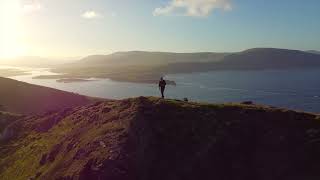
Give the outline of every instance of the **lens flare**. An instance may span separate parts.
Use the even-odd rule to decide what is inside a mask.
[[[20,22],[21,14],[21,5],[19,0],[1,0],[0,3],[0,57],[3,58],[9,58],[16,57],[22,55],[23,51],[23,49],[21,41],[22,37],[21,34],[21,20]]]

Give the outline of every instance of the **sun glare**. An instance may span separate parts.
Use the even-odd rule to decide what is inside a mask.
[[[23,49],[21,41],[21,24],[20,20],[21,12],[20,0],[1,0],[0,3],[0,58],[9,58],[16,57],[22,55],[23,51]]]

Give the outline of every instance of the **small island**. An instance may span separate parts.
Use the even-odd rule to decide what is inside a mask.
[[[74,78],[63,78],[61,79],[57,79],[56,82],[63,83],[68,83],[81,82],[85,82],[96,81],[94,80],[88,79]]]
[[[98,75],[96,74],[85,75],[81,73],[82,74],[71,74],[51,75],[42,75],[33,77],[33,79],[57,79],[56,81],[60,83],[64,83],[81,82],[96,81],[89,78],[108,79],[109,79],[113,81],[123,82],[136,83],[153,84],[157,84],[159,82],[159,78],[163,76],[159,75],[153,75],[155,74],[149,75],[144,75],[146,76],[135,74],[136,75],[131,74],[130,76],[125,76],[124,74],[120,75],[110,74],[104,74],[102,73]],[[175,86],[177,85],[175,81],[170,80],[166,79],[167,85],[171,85]]]

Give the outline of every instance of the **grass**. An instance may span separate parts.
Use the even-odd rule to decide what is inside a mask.
[[[318,143],[315,139],[320,139],[320,118],[316,115],[254,105],[230,104],[213,104],[186,102],[177,100],[165,100],[153,97],[142,97],[116,101],[108,101],[85,106],[74,109],[66,113],[58,113],[45,116],[34,117],[17,124],[23,131],[13,139],[0,147],[1,152],[0,157],[0,179],[27,179],[38,175],[40,179],[84,176],[94,179],[100,178],[107,179],[114,179],[106,175],[122,176],[134,171],[142,179],[174,179],[174,177],[183,177],[187,179],[194,175],[201,180],[206,176],[222,180],[232,170],[235,175],[242,175],[250,169],[255,172],[254,166],[246,161],[254,152],[259,154],[260,161],[251,163],[266,163],[264,167],[265,177],[276,177],[277,173],[270,173],[273,167],[279,167],[285,173],[295,174],[295,171],[284,171],[280,167],[287,167],[292,170],[300,163],[307,168],[313,169],[312,162],[318,162],[320,158],[317,154],[317,144],[310,149],[307,142]],[[37,127],[54,116],[62,116],[60,121],[47,131],[38,131]],[[54,154],[54,160],[41,165],[40,161],[44,154]],[[282,160],[283,156],[289,156],[295,163],[288,163]],[[313,158],[309,164],[301,161],[312,155]],[[87,165],[97,170],[93,172],[85,170]],[[235,166],[240,167],[238,171],[231,168]],[[297,154],[295,150],[298,146],[300,150]],[[279,156],[271,152],[278,151]],[[286,138],[283,143],[280,138]],[[53,153],[56,147],[57,153]]]

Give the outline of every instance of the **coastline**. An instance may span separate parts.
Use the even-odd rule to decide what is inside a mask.
[[[123,77],[109,76],[106,75],[102,76],[74,76],[70,75],[66,74],[68,75],[42,75],[33,77],[33,79],[53,79],[60,83],[66,83],[81,82],[96,81],[91,79],[93,78],[104,79],[109,79],[113,81],[122,82],[136,83],[151,84],[157,84],[159,80],[156,77],[152,78],[133,78],[128,76],[127,78]],[[175,86],[176,84],[176,82],[171,80],[166,80],[167,84],[167,85],[171,85]]]

